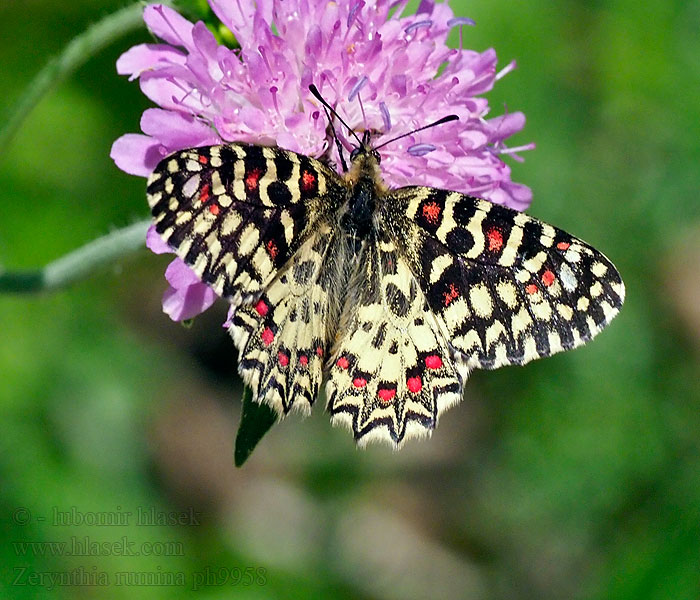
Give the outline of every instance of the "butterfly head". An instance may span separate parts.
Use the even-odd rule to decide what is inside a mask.
[[[353,148],[350,154],[350,167],[346,172],[344,176],[348,183],[355,185],[364,180],[366,186],[375,188],[375,191],[380,194],[384,194],[388,189],[382,180],[380,169],[381,158],[378,152],[370,146],[369,139],[369,132],[365,132],[360,145]]]
[[[370,146],[370,130],[365,130],[361,140],[350,126],[340,116],[337,112],[322,96],[314,84],[310,84],[309,89],[312,94],[323,106],[328,118],[335,142],[343,171],[347,173],[348,169],[343,154],[343,146],[335,131],[332,120],[331,114],[335,116],[360,144],[352,149],[350,154],[351,168],[348,177],[352,179],[359,173],[376,177],[381,159],[378,150],[386,145],[429,128],[459,119],[457,115],[449,115],[431,123],[404,133],[384,142],[375,148]]]
[[[381,162],[381,158],[378,152],[370,146],[370,131],[366,130],[363,135],[360,145],[353,148],[350,154],[350,161],[354,164],[360,161],[365,162],[369,160],[376,162],[377,166]]]

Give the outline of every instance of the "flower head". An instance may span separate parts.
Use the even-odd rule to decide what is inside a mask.
[[[513,62],[498,74],[493,49],[481,53],[445,45],[450,30],[474,24],[470,19],[455,17],[448,4],[422,0],[415,15],[402,15],[407,1],[359,0],[332,3],[326,0],[208,0],[213,10],[241,46],[235,50],[220,44],[202,21],[194,25],[164,5],[148,5],[143,17],[150,30],[165,43],[138,45],[125,52],[117,61],[117,72],[139,79],[142,91],[161,108],[145,110],[141,120],[142,134],[125,134],[114,143],[111,155],[121,170],[146,177],[164,156],[184,148],[236,141],[273,145],[341,164],[322,108],[308,89],[312,83],[355,131],[371,131],[374,146],[450,114],[458,114],[459,120],[410,135],[382,148],[382,174],[389,187],[418,184],[457,190],[521,210],[528,206],[532,195],[527,187],[510,181],[510,170],[499,155],[513,152],[503,142],[525,125],[523,113],[512,113],[487,120],[488,102],[479,95],[490,90],[496,80],[514,67]],[[164,309],[176,320],[188,318],[207,308],[214,300],[198,280],[183,276],[185,265],[169,268],[166,276],[171,286],[164,299]],[[336,127],[345,149],[352,147],[352,135]],[[160,247],[150,236],[149,247],[157,252]]]

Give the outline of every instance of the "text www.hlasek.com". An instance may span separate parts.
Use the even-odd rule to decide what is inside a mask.
[[[185,556],[183,543],[178,541],[149,541],[137,542],[133,540],[129,540],[127,536],[122,536],[118,541],[98,541],[86,536],[72,536],[68,541],[52,542],[30,542],[18,541],[12,542],[16,556]]]

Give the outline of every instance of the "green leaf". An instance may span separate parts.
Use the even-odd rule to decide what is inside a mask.
[[[276,414],[267,404],[254,402],[252,395],[252,390],[244,386],[241,420],[237,434],[235,444],[234,459],[236,467],[241,467],[249,457],[258,443],[277,420]]]

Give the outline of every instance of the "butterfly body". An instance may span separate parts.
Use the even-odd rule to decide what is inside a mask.
[[[378,154],[364,143],[352,153],[350,170],[342,176],[318,160],[278,148],[233,144],[183,150],[161,161],[148,182],[148,198],[157,231],[205,283],[230,302],[234,309],[230,331],[239,352],[239,371],[258,402],[266,402],[282,416],[293,409],[309,411],[325,378],[327,405],[334,421],[349,425],[360,444],[376,438],[399,446],[406,438],[429,434],[441,413],[462,398],[463,384],[472,369],[520,364],[583,344],[610,322],[624,301],[624,286],[614,266],[599,252],[569,234],[513,210],[455,192],[418,186],[391,190],[382,182]]]
[[[343,176],[343,180],[347,187],[348,192],[346,210],[341,219],[341,226],[346,233],[358,242],[367,238],[374,226],[374,218],[377,205],[386,194],[388,190],[382,181],[379,169],[379,156],[369,148],[363,145],[354,152],[351,159],[351,167],[348,173]]]

